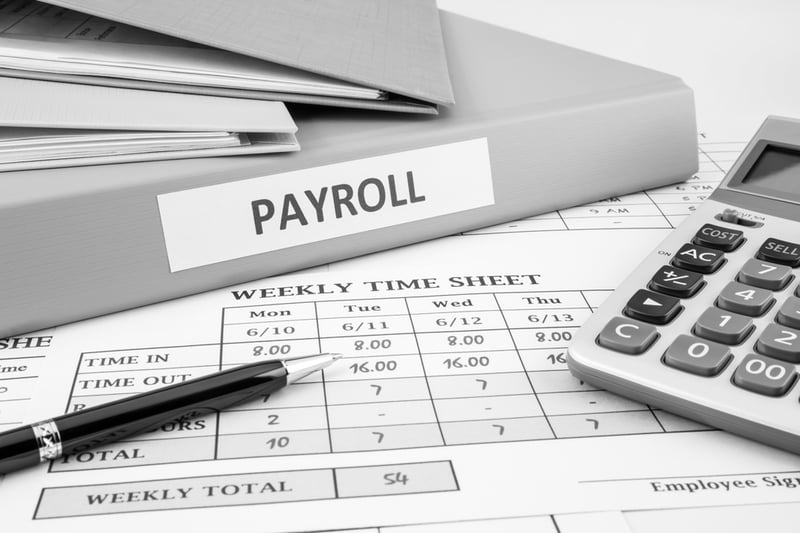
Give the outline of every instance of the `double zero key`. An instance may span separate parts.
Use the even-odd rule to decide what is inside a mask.
[[[794,383],[796,377],[794,365],[777,360],[763,355],[748,354],[733,374],[733,383],[740,387],[750,391],[769,396],[780,396],[786,393]]]

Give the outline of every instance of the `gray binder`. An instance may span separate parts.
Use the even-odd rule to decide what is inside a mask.
[[[0,295],[0,337],[164,300],[510,220],[686,179],[697,167],[696,127],[692,91],[678,78],[492,26],[445,12],[441,17],[457,105],[443,110],[439,117],[295,106],[292,110],[303,151],[288,154],[96,166],[84,168],[6,173],[0,181]],[[492,205],[174,272],[170,268],[156,196],[179,191],[477,138],[487,138],[494,199]]]

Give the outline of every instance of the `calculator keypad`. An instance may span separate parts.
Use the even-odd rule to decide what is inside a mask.
[[[729,347],[688,335],[679,335],[665,352],[663,361],[667,365],[684,371],[703,376],[713,376],[719,374],[732,357]]]
[[[700,337],[725,344],[732,345],[740,344],[747,338],[754,328],[752,319],[738,314],[725,311],[715,307],[711,307],[704,312],[698,319],[694,327],[694,333]]]
[[[750,391],[769,396],[783,396],[794,383],[796,376],[793,365],[764,355],[748,354],[736,369],[733,375],[733,383],[740,387]]]
[[[719,295],[716,303],[720,308],[737,313],[755,317],[763,315],[774,302],[771,291],[766,290],[753,287],[737,282],[730,282],[722,291]]]
[[[718,188],[687,184],[686,191],[708,196],[670,232],[653,242],[654,248],[611,294],[587,293],[583,302],[591,306],[592,314],[569,342],[566,362],[573,375],[595,386],[644,402],[651,406],[800,454],[800,119],[768,117],[742,154],[733,162]],[[614,326],[631,327],[647,328],[647,338],[626,339],[625,351],[614,347]],[[609,260],[625,256],[624,243],[614,243]],[[595,258],[608,252],[594,249]],[[672,298],[667,306],[657,298]],[[635,330],[621,330],[627,336]]]
[[[793,268],[800,266],[800,245],[770,237],[763,243],[754,257],[747,259],[717,295],[712,307],[706,308],[695,320],[691,331],[676,336],[660,358],[663,365],[695,375],[709,378],[720,375],[734,358],[731,347],[742,345],[756,329],[753,318],[765,315],[776,301],[776,292],[785,290],[795,279]],[[691,298],[707,286],[705,275],[714,275],[728,261],[727,253],[734,252],[746,241],[744,231],[705,223],[698,231],[691,242],[681,246],[669,264],[657,270],[645,288],[639,289],[628,301],[623,311],[624,317],[616,317],[609,321],[596,339],[599,344],[609,349],[628,354],[641,354],[647,351],[659,337],[659,329],[648,324],[667,325],[684,309],[680,299]],[[730,381],[739,388],[763,395],[776,397],[785,395],[798,379],[794,363],[800,363],[800,285],[791,289],[793,293],[781,306],[774,318],[759,334],[752,349],[735,367]]]

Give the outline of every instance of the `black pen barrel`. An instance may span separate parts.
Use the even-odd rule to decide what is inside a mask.
[[[201,377],[150,392],[68,414],[54,419],[60,432],[64,455],[79,452],[136,434],[175,419],[206,414],[274,392],[286,385],[287,374],[282,362],[265,362],[261,364],[243,366],[207,376]]]
[[[198,416],[212,412],[274,392],[287,384],[287,370],[282,362],[271,361],[246,365],[100,405],[53,418],[52,420],[18,428],[0,435],[0,473],[14,470],[62,455],[78,452],[131,436],[175,419]]]
[[[34,432],[31,426],[23,426],[3,433],[0,441],[0,473],[7,472],[38,464],[41,460],[39,452],[34,444],[36,440]]]

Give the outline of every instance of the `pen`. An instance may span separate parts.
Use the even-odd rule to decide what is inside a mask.
[[[60,416],[0,433],[0,474],[58,458],[63,455],[82,451],[130,436],[155,427],[162,423],[192,414],[196,416],[203,411],[216,411],[275,391],[333,363],[342,355],[328,353],[288,359],[257,362],[244,365],[162,388]]]

